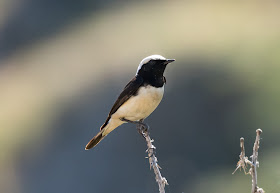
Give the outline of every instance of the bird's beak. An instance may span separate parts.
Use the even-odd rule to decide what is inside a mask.
[[[166,64],[168,64],[175,61],[175,59],[166,59]]]

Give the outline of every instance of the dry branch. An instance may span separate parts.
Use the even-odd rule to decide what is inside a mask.
[[[245,156],[245,152],[244,139],[243,137],[240,138],[240,142],[241,152],[239,156],[240,158],[237,164],[237,166],[233,174],[240,168],[240,169],[242,168],[243,169],[245,174],[250,174],[252,177],[252,186],[251,193],[264,193],[264,191],[263,189],[258,187],[257,184],[257,167],[259,167],[258,156],[258,151],[260,143],[260,136],[262,132],[262,130],[261,129],[257,129],[256,132],[256,138],[253,149],[253,155],[249,158],[253,159],[251,161]],[[248,163],[250,166],[249,172],[246,172],[246,167]]]
[[[156,182],[158,183],[160,193],[165,193],[165,185],[168,185],[168,183],[165,177],[162,177],[160,170],[161,169],[157,162],[159,162],[158,161],[155,155],[155,151],[156,147],[151,143],[155,140],[153,140],[150,138],[147,126],[143,125],[138,125],[138,130],[146,140],[148,149],[145,151],[148,153],[148,157],[150,165],[150,169],[153,168],[155,175]]]

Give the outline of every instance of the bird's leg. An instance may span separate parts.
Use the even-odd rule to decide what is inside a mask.
[[[137,129],[139,134],[143,136],[145,139],[145,133],[148,133],[149,127],[148,125],[143,123],[144,119],[140,119],[142,120],[138,120],[140,121],[138,122],[142,124],[137,124]]]
[[[119,119],[122,121],[124,121],[130,123],[137,124],[137,129],[140,135],[141,134],[145,139],[144,133],[148,131],[149,130],[149,126],[147,124],[143,123],[143,120],[145,119],[142,119],[138,121],[131,121],[127,119],[123,118]]]

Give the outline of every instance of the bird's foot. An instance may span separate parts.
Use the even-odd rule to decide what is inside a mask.
[[[141,123],[143,124],[138,124],[137,127],[138,132],[141,136],[142,135],[145,139],[146,133],[148,133],[149,127],[148,125]]]
[[[149,129],[149,126],[147,124],[143,123],[143,119],[139,121],[131,121],[127,119],[123,118],[122,118],[119,120],[130,123],[137,124],[137,129],[139,134],[143,136],[145,139],[145,133],[147,133]]]

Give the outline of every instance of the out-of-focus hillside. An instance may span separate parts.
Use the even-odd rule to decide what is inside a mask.
[[[280,4],[275,1],[217,1],[213,2],[203,1],[123,1],[119,4],[109,1],[93,3],[88,1],[66,3],[40,0],[36,3],[32,1],[1,1],[0,6],[0,137],[0,192],[7,192],[140,192],[156,192],[157,188],[145,158],[145,145],[133,126],[128,124],[115,131],[95,149],[91,151],[84,151],[84,145],[96,133],[103,122],[111,106],[125,84],[134,76],[138,64],[143,57],[157,53],[169,58],[176,58],[176,62],[168,67],[165,74],[167,79],[164,99],[156,111],[147,119],[158,150],[159,163],[170,184],[168,192],[202,192],[206,190],[219,192],[236,192],[236,187],[240,187],[237,192],[248,192],[250,188],[250,178],[241,174],[231,175],[239,155],[239,137],[244,136],[249,155],[256,128],[261,127],[264,131],[260,155],[261,164],[259,182],[262,187],[269,192],[275,192],[279,187],[279,177],[277,165],[280,144],[278,139],[279,131],[280,90],[279,86],[280,60]]]

